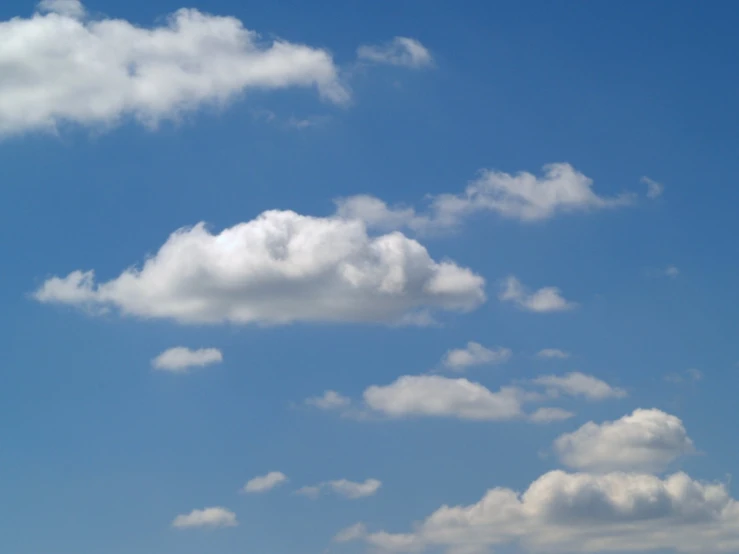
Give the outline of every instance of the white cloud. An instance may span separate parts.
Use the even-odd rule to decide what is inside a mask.
[[[676,278],[679,276],[680,272],[679,268],[673,265],[669,265],[665,270],[665,275],[671,278]]]
[[[288,481],[287,476],[281,472],[277,471],[273,471],[263,476],[256,477],[248,481],[242,489],[243,492],[249,494],[261,493],[266,492]]]
[[[67,276],[49,278],[34,294],[39,302],[68,304],[96,309],[117,308],[121,313],[145,318],[164,318],[183,323],[285,324],[298,321],[361,322],[393,323],[426,321],[413,316],[431,310],[470,311],[485,301],[484,278],[449,261],[435,262],[421,244],[397,232],[377,237],[368,236],[364,225],[359,221],[303,216],[294,212],[273,210],[214,235],[202,223],[173,233],[155,255],[146,260],[142,268],[128,268],[118,278],[96,284],[93,271],[74,271]]]
[[[176,373],[185,373],[189,369],[193,367],[203,367],[213,364],[222,362],[223,358],[222,352],[218,349],[214,348],[203,348],[194,350],[184,347],[174,347],[163,352],[152,360],[152,366],[156,369]]]
[[[541,359],[567,359],[571,356],[569,353],[559,349],[549,348],[547,349],[542,349],[537,353],[537,357]]]
[[[660,197],[664,191],[664,185],[648,177],[645,176],[641,178],[641,182],[647,185],[647,198],[654,199]]]
[[[357,523],[340,531],[334,536],[333,541],[338,543],[342,543],[357,540],[366,536],[367,532],[365,524],[361,523]]]
[[[427,213],[418,213],[415,208],[406,206],[388,206],[384,201],[368,195],[360,195],[336,200],[337,213],[343,217],[362,220],[372,227],[384,230],[406,228],[422,233],[455,228],[467,217],[477,212],[494,212],[504,217],[524,222],[542,221],[560,214],[591,211],[630,205],[634,199],[634,194],[624,194],[614,197],[601,197],[592,190],[593,181],[566,163],[557,163],[544,166],[544,176],[538,177],[525,171],[514,175],[498,171],[485,170],[460,194],[444,194],[433,196]]]
[[[699,381],[703,379],[703,374],[699,369],[692,368],[680,373],[672,373],[665,375],[665,380],[672,383],[676,384],[680,384],[692,382],[694,383]]]
[[[0,134],[14,134],[30,131],[55,131],[61,124],[70,123],[88,126],[110,126],[129,116],[151,127],[163,120],[170,120],[204,105],[222,105],[249,90],[265,90],[295,87],[314,87],[329,101],[343,103],[349,99],[349,92],[340,82],[332,56],[325,50],[282,40],[265,41],[235,18],[204,14],[194,9],[182,9],[172,14],[159,26],[144,29],[122,19],[86,19],[83,4],[74,0],[45,0],[31,18],[15,18],[0,22],[0,74]]]
[[[512,352],[509,348],[498,347],[494,349],[487,348],[478,343],[470,341],[464,349],[454,349],[447,352],[442,362],[447,367],[457,371],[461,371],[468,367],[487,364],[500,364],[509,360],[512,356]]]
[[[625,390],[612,386],[605,382],[592,376],[583,374],[578,372],[572,372],[562,376],[551,375],[538,377],[532,380],[534,384],[546,387],[550,395],[557,395],[561,393],[572,396],[582,396],[590,400],[602,400],[610,398],[624,398],[627,394]]]
[[[200,510],[194,510],[189,514],[177,516],[172,523],[173,527],[182,529],[187,528],[210,527],[208,528],[234,527],[238,525],[236,516],[233,512],[221,507],[211,507]]]
[[[337,480],[324,482],[317,485],[303,487],[295,493],[315,498],[320,495],[321,492],[328,491],[340,496],[350,499],[357,499],[372,496],[378,492],[382,485],[381,481],[374,479],[368,479],[363,482],[353,482],[346,479]]]
[[[552,471],[537,478],[522,495],[508,488],[495,488],[488,491],[478,503],[467,506],[442,506],[408,533],[394,534],[386,532],[358,533],[356,537],[381,550],[399,552],[445,551],[451,554],[481,554],[491,552],[495,547],[515,544],[527,551],[556,553],[639,552],[667,549],[694,554],[739,552],[739,503],[730,497],[724,485],[699,482],[680,472],[663,479],[650,475],[634,473],[615,473],[596,475]]]
[[[542,313],[566,311],[575,308],[576,304],[567,300],[563,297],[559,288],[555,287],[545,287],[532,292],[528,291],[515,276],[510,276],[505,280],[503,288],[499,296],[500,300],[506,302],[512,302],[522,309],[533,312]]]
[[[587,423],[574,432],[560,436],[554,443],[555,451],[565,465],[576,469],[599,472],[622,471],[654,472],[663,470],[679,457],[694,452],[694,446],[679,418],[656,409],[637,409],[633,413],[618,420],[597,424],[593,422]]]
[[[416,69],[421,68],[428,67],[433,65],[433,57],[426,47],[421,44],[418,40],[405,37],[396,37],[390,42],[379,45],[364,45],[359,47],[357,51],[358,58],[364,60],[372,62],[407,67]]]
[[[521,409],[522,394],[517,388],[504,388],[494,393],[482,385],[462,378],[454,379],[431,375],[420,376],[403,376],[388,386],[372,386],[366,389],[363,396],[368,407],[374,411],[390,417],[407,417],[420,416],[449,417],[472,420],[503,420],[516,418],[524,416]]]
[[[326,390],[322,396],[310,398],[306,399],[305,404],[325,410],[335,410],[348,407],[351,403],[350,399],[333,390]]]
[[[538,409],[529,416],[530,421],[537,423],[550,423],[569,419],[573,417],[574,413],[560,408],[550,407],[543,407]]]

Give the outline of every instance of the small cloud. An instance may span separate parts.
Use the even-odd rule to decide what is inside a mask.
[[[42,0],[38,5],[39,12],[44,13],[54,13],[70,17],[77,19],[81,19],[85,16],[86,12],[85,8],[80,0]]]
[[[535,423],[548,423],[566,420],[574,416],[574,413],[560,408],[548,407],[541,407],[529,416],[529,420]]]
[[[359,59],[375,63],[407,67],[416,69],[433,66],[433,57],[427,48],[421,44],[418,40],[406,37],[395,37],[392,41],[379,45],[364,45],[359,47],[357,51],[357,55]]]
[[[333,542],[342,543],[358,540],[366,536],[367,530],[364,523],[357,523],[338,532],[333,538]]]
[[[317,485],[303,487],[295,492],[298,494],[314,498],[318,497],[322,491],[328,491],[348,499],[357,499],[372,496],[378,492],[382,485],[381,481],[374,479],[368,479],[363,482],[353,482],[346,479],[337,480],[324,482]]]
[[[583,374],[578,372],[573,372],[562,376],[548,375],[550,376],[541,376],[532,380],[532,383],[538,385],[546,387],[550,396],[556,396],[561,393],[571,396],[581,396],[593,401],[611,398],[622,398],[628,395],[625,390],[612,386],[605,382],[592,376]]]
[[[348,407],[351,403],[350,399],[333,390],[326,390],[322,396],[309,398],[305,400],[305,404],[324,410],[334,410]]]
[[[498,347],[493,349],[487,348],[476,342],[470,341],[464,349],[454,349],[447,352],[442,362],[444,366],[456,371],[462,371],[468,367],[489,364],[500,364],[509,360],[512,356],[512,352],[509,348]]]
[[[222,352],[218,349],[214,348],[203,348],[194,350],[184,347],[174,347],[163,352],[153,359],[151,363],[154,369],[175,373],[186,373],[190,368],[197,367],[203,367],[222,362],[223,358]]]
[[[673,279],[678,277],[680,273],[680,271],[676,266],[672,265],[669,265],[665,270],[665,275]]]
[[[547,287],[541,288],[533,292],[529,292],[515,276],[509,276],[504,282],[503,289],[499,295],[499,299],[504,302],[511,302],[525,310],[539,313],[558,312],[570,310],[576,307],[576,304],[567,300],[563,297],[559,288],[555,287]]]
[[[664,190],[664,185],[648,177],[645,176],[641,178],[641,182],[647,185],[647,197],[651,199],[655,199],[659,197],[663,194]]]
[[[559,349],[551,348],[547,348],[539,351],[536,355],[537,358],[544,359],[567,359],[570,357],[570,353]]]
[[[201,510],[193,510],[190,514],[179,515],[172,521],[172,527],[180,529],[193,528],[200,528],[204,527],[213,528],[234,527],[238,525],[236,516],[233,512],[221,507],[212,507]]]
[[[664,379],[668,382],[675,384],[694,383],[703,380],[703,374],[700,370],[693,368],[681,372],[677,373],[672,373],[665,375]]]
[[[287,476],[282,473],[277,471],[273,471],[263,476],[256,477],[247,482],[241,491],[248,494],[264,493],[288,481]]]

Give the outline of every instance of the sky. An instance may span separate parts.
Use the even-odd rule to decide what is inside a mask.
[[[739,552],[739,493],[731,481],[739,460],[735,434],[739,320],[736,315],[739,145],[736,8],[734,2],[560,3],[530,2],[235,2],[48,0],[37,4],[12,0],[0,4],[0,252],[3,258],[0,294],[0,547],[10,554],[114,554],[603,553]]]

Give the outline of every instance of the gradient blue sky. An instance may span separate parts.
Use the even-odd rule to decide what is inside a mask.
[[[521,491],[545,472],[562,466],[550,450],[553,439],[589,421],[613,421],[638,408],[656,408],[681,418],[699,453],[672,463],[698,481],[725,481],[739,463],[735,433],[739,319],[736,315],[739,145],[739,78],[736,71],[739,8],[732,2],[557,3],[535,2],[244,2],[213,0],[187,5],[208,13],[235,17],[260,34],[329,50],[352,94],[344,107],[320,99],[312,88],[246,91],[218,109],[204,104],[152,130],[128,118],[107,129],[64,123],[55,134],[34,128],[6,134],[0,143],[0,222],[2,265],[0,336],[0,549],[11,554],[201,554],[362,552],[364,544],[331,544],[335,532],[361,520],[373,531],[406,532],[442,505],[471,505],[496,485]],[[638,192],[632,206],[556,215],[543,221],[523,222],[488,211],[471,215],[453,232],[417,237],[435,260],[450,259],[486,278],[487,302],[471,312],[442,314],[436,327],[302,321],[289,325],[183,325],[167,320],[88,314],[73,307],[37,303],[31,296],[49,277],[92,268],[106,281],[157,251],[172,231],[204,220],[215,233],[275,208],[321,217],[332,216],[335,199],[364,193],[420,209],[427,195],[460,192],[483,169],[539,174],[544,164],[566,161],[594,181],[593,190],[601,196]],[[358,400],[367,387],[433,371],[448,377],[465,377],[492,389],[544,375],[579,371],[626,390],[629,396],[597,402],[564,398],[556,404],[576,414],[570,419],[541,426],[524,421],[466,421],[455,418],[415,417],[361,421],[305,406],[304,400],[332,389]],[[356,67],[357,46],[383,43],[397,36],[414,37],[430,50],[434,65],[419,70],[380,64]],[[500,281],[512,274],[533,289],[556,285],[578,308],[560,313],[532,313],[498,300]],[[184,5],[174,1],[86,2],[93,18],[116,17],[148,28]],[[507,364],[475,367],[460,375],[438,369],[445,353],[472,341],[512,349]],[[220,348],[224,362],[182,375],[153,371],[150,360],[169,347]],[[292,494],[299,487],[340,478],[383,481],[376,496],[354,500],[327,495],[314,499]],[[179,530],[169,526],[176,516],[209,506],[224,506],[238,515],[238,528]],[[290,482],[262,495],[238,494],[247,479],[279,469]],[[33,15],[34,4],[12,0],[0,4],[0,21]],[[543,361],[533,357],[543,347],[570,351],[570,359]],[[664,378],[693,368],[704,375],[698,382],[673,383]],[[665,185],[660,197],[647,199],[644,175]],[[6,93],[0,61],[0,106]],[[669,265],[680,269],[676,278],[664,274]],[[291,120],[311,121],[304,129],[289,124]]]

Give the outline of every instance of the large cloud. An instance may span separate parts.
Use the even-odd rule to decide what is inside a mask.
[[[560,436],[554,443],[555,451],[565,465],[582,470],[604,472],[618,470],[651,472],[663,470],[672,462],[681,456],[694,452],[694,446],[679,418],[656,409],[637,409],[633,413],[615,421],[598,424],[591,422],[587,423],[574,432]]]
[[[146,261],[141,269],[130,268],[111,281],[96,283],[93,271],[75,271],[65,277],[51,277],[34,293],[38,301],[68,304],[95,309],[118,308],[122,313],[147,318],[165,318],[184,323],[215,323],[219,322],[281,324],[297,321],[338,321],[394,323],[427,321],[426,310],[468,311],[480,305],[485,299],[483,278],[449,261],[435,262],[421,244],[397,232],[378,237],[369,237],[362,222],[331,218],[308,217],[289,211],[268,211],[251,221],[211,234],[203,223],[174,232],[155,255]]]
[[[31,18],[14,18],[0,23],[0,128],[0,134],[10,134],[33,130],[55,130],[59,124],[70,122],[85,125],[109,125],[128,115],[150,126],[207,103],[222,103],[247,90],[281,89],[291,87],[314,87],[329,101],[341,103],[349,99],[349,94],[339,81],[338,71],[329,52],[323,49],[281,40],[266,42],[235,18],[209,15],[193,9],[178,10],[157,27],[143,28],[125,20],[87,18],[83,4],[76,0],[46,0]]]
[[[414,528],[413,532],[401,534],[382,532],[366,533],[364,526],[353,528],[354,532],[346,535],[347,540],[362,537],[371,545],[382,550],[400,552],[444,551],[456,554],[489,553],[496,546],[517,543],[527,551],[552,553],[649,551],[661,548],[690,553],[735,552],[739,550],[739,503],[731,498],[723,485],[698,482],[681,472],[663,479],[651,475],[635,473],[614,473],[598,475],[552,471],[535,480],[522,495],[508,488],[495,488],[488,491],[479,502],[468,506],[443,506]]]

